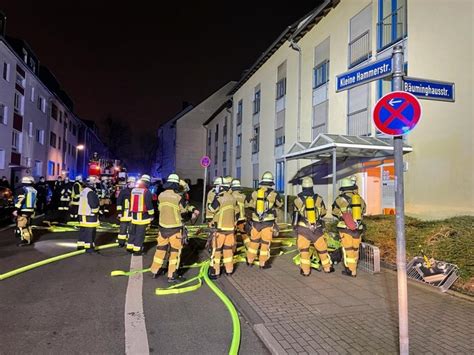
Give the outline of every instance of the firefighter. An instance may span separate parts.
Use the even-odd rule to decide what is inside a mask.
[[[227,177],[222,180],[222,183],[219,187],[219,193],[215,195],[213,200],[208,207],[210,211],[214,213],[214,217],[216,230],[212,236],[212,248],[210,278],[217,279],[220,275],[220,270],[221,256],[226,271],[226,275],[230,276],[233,272],[233,257],[235,241],[235,230],[236,216],[238,216],[240,211],[235,198],[230,190],[232,179],[231,177]]]
[[[16,219],[15,235],[20,238],[20,242],[16,245],[21,246],[31,245],[32,243],[33,235],[31,227],[31,218],[34,214],[36,205],[37,195],[37,190],[33,187],[34,179],[29,176],[24,176],[21,181],[21,185],[15,190],[15,209],[13,213]]]
[[[322,218],[326,215],[326,208],[322,197],[315,193],[313,189],[313,181],[311,177],[305,177],[302,181],[302,191],[294,201],[294,211],[293,224],[297,234],[297,244],[300,254],[300,274],[304,276],[310,276],[311,267],[310,269],[311,262],[310,247],[312,244],[318,254],[323,268],[326,273],[334,272],[328,252],[327,248],[327,243],[323,236],[324,234]]]
[[[97,179],[95,176],[89,176],[86,181],[86,187],[82,189],[79,199],[78,211],[79,225],[80,229],[79,236],[77,243],[77,250],[85,249],[87,254],[95,252],[95,246],[96,228],[100,225],[98,216],[99,212],[99,199],[95,190]]]
[[[179,194],[179,179],[178,175],[173,173],[169,175],[167,181],[164,185],[164,191],[158,197],[159,221],[159,232],[157,240],[157,246],[151,267],[153,278],[157,278],[161,274],[167,252],[169,249],[168,266],[168,282],[173,283],[178,282],[181,277],[176,273],[179,266],[180,256],[183,245],[185,241],[183,236],[184,228],[181,215],[186,213],[184,197]]]
[[[83,184],[83,180],[81,175],[77,175],[74,183],[71,190],[71,200],[69,208],[70,218],[70,220],[75,221],[77,221],[78,217],[78,210],[80,195],[84,187]]]
[[[246,196],[241,192],[242,188],[241,187],[241,183],[239,179],[233,179],[231,183],[231,188],[232,194],[236,201],[239,210],[238,213],[236,225],[236,229],[237,233],[241,236],[243,244],[247,249],[250,240],[247,234],[246,229],[247,220],[245,210],[245,204]]]
[[[118,196],[117,201],[117,206],[118,218],[120,221],[120,227],[119,232],[117,237],[117,241],[120,247],[124,247],[127,241],[129,234],[130,227],[130,223],[132,219],[130,212],[130,206],[131,192],[135,185],[136,181],[135,177],[129,177],[127,180],[127,186],[121,190]]]
[[[183,197],[184,201],[184,206],[186,211],[185,213],[186,221],[190,219],[193,224],[195,223],[200,213],[200,211],[194,206],[190,203],[190,199],[189,192],[190,190],[188,182],[184,180],[180,179],[179,184],[179,194]]]
[[[344,178],[341,182],[340,193],[332,205],[332,213],[339,221],[337,225],[342,244],[345,269],[341,273],[347,276],[356,277],[360,242],[363,230],[362,217],[366,209],[366,203],[358,193],[358,187],[354,178]]]
[[[273,236],[273,233],[278,233],[278,227],[276,224],[276,210],[282,207],[283,203],[281,198],[277,192],[273,189],[274,183],[273,174],[268,171],[263,174],[257,190],[252,193],[251,198],[248,205],[253,209],[252,218],[252,225],[249,245],[247,252],[247,264],[252,267],[254,259],[259,255],[259,262],[260,268],[264,269],[271,268],[270,264],[266,263],[270,257],[270,247]]]
[[[205,219],[208,224],[209,228],[213,225],[213,221],[214,213],[211,212],[208,207],[212,201],[213,201],[216,194],[216,190],[217,190],[219,185],[222,181],[222,177],[216,177],[213,182],[213,187],[209,191],[206,198],[206,212]]]
[[[46,212],[47,199],[49,191],[49,187],[46,181],[44,176],[40,176],[38,183],[34,186],[37,191],[37,207],[36,211],[40,214]]]
[[[70,181],[68,177],[65,177],[60,190],[58,209],[58,222],[63,223],[67,222],[68,218],[69,209],[69,205],[71,200],[72,188]]]
[[[143,254],[143,245],[145,237],[145,233],[147,228],[153,220],[154,212],[152,200],[152,195],[148,188],[151,180],[150,176],[145,174],[140,179],[131,191],[130,204],[130,210],[132,219],[129,233],[129,237],[126,250],[136,256],[139,256]]]

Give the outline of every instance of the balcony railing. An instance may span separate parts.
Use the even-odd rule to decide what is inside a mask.
[[[370,58],[371,54],[371,45],[370,30],[368,30],[363,33],[354,39],[349,43],[349,67],[352,67],[360,63],[361,63]]]
[[[370,130],[369,117],[367,108],[362,109],[352,113],[348,114],[348,135],[357,136],[362,136],[370,134]]]
[[[407,32],[406,13],[406,6],[401,6],[395,11],[391,13],[382,19],[382,21],[377,24],[378,32],[378,37],[379,49],[382,49],[399,40],[406,36]]]

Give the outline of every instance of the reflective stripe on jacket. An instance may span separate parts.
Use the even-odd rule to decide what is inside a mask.
[[[183,226],[181,214],[185,213],[186,210],[183,204],[184,202],[182,196],[170,189],[162,192],[158,197],[159,221],[160,227],[167,228],[177,228]]]

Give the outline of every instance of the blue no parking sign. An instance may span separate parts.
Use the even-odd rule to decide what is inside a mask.
[[[378,100],[373,110],[373,117],[374,123],[379,130],[383,133],[394,136],[400,136],[408,133],[415,127],[419,120],[422,112],[420,103],[416,97],[409,93],[401,91],[396,91],[387,94]]]

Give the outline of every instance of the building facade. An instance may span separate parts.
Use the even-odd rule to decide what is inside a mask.
[[[234,151],[242,151],[233,158],[233,175],[241,174],[243,185],[252,186],[266,169],[275,173],[277,190],[293,195],[299,191],[295,185],[304,174],[313,175],[316,182],[321,177],[317,190],[329,204],[338,190],[331,183],[332,177],[337,175],[337,180],[356,172],[361,193],[368,203],[370,214],[393,213],[394,201],[393,159],[390,145],[391,139],[376,130],[371,117],[372,109],[377,100],[392,89],[390,78],[375,81],[336,93],[335,76],[365,66],[371,62],[392,56],[394,45],[403,45],[406,75],[451,82],[456,84],[456,102],[422,100],[423,118],[413,132],[407,135],[405,141],[405,207],[407,214],[424,218],[440,218],[463,214],[474,214],[473,165],[472,121],[473,105],[469,87],[472,78],[473,4],[466,0],[457,1],[455,7],[442,0],[431,1],[429,7],[424,0],[326,0],[316,9],[286,29],[267,50],[232,90],[234,119]],[[310,154],[332,145],[334,153]],[[426,20],[433,24],[443,24],[442,28],[434,26],[427,32]],[[465,41],[456,40],[460,33],[468,37]],[[332,172],[333,161],[336,174]]]

